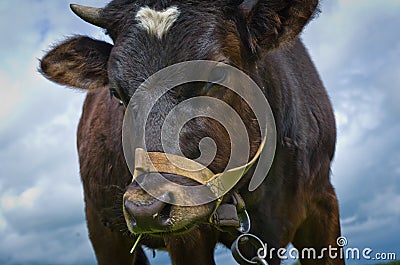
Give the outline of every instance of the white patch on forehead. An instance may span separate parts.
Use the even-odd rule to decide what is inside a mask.
[[[143,7],[137,12],[136,18],[139,22],[142,28],[144,28],[148,33],[156,36],[160,39],[165,35],[180,15],[180,12],[176,6],[163,10],[165,11],[157,11],[152,9],[148,7]]]

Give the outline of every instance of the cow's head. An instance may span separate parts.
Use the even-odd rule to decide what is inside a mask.
[[[87,90],[107,88],[127,106],[131,97],[145,80],[159,70],[176,63],[192,60],[209,60],[221,62],[235,66],[250,74],[255,79],[257,75],[257,61],[265,53],[291,42],[301,31],[304,26],[313,15],[318,4],[318,0],[218,0],[214,1],[150,0],[114,0],[106,7],[102,9],[72,6],[75,13],[88,22],[105,29],[113,41],[112,44],[82,36],[75,36],[55,47],[41,60],[41,71],[47,78],[60,84]],[[135,233],[159,233],[172,232],[176,233],[206,221],[216,205],[212,202],[204,205],[189,207],[169,205],[154,198],[141,189],[135,182],[128,187],[124,197],[125,217],[130,230]],[[221,86],[210,83],[197,82],[179,86],[163,96],[156,104],[146,124],[146,146],[148,151],[162,152],[160,133],[163,120],[174,105],[188,98],[199,96],[207,96],[217,98],[231,105],[237,112],[244,122],[248,131],[251,149],[249,154],[254,155],[260,143],[260,133],[253,113],[244,101],[234,93]],[[214,120],[205,118],[196,118],[186,124],[179,136],[181,150],[186,157],[194,159],[200,155],[199,144],[202,139],[208,137],[214,140],[217,150],[215,157],[209,167],[213,172],[222,172],[228,163],[231,146],[229,135],[223,126]],[[193,180],[174,175],[165,175],[168,179],[178,184],[197,185]],[[224,69],[216,69],[210,73],[214,80],[222,80],[227,77]],[[174,190],[164,196],[174,196]]]

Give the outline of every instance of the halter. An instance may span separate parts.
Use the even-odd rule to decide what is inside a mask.
[[[216,197],[214,198],[220,198],[232,189],[256,162],[265,146],[266,140],[266,133],[264,138],[260,145],[258,150],[252,160],[245,165],[228,170],[225,172],[216,174],[206,167],[195,161],[185,157],[158,152],[147,152],[141,148],[137,148],[135,151],[135,170],[133,176],[133,182],[138,176],[149,173],[162,173],[178,175],[188,178],[208,187]],[[224,187],[231,187],[227,190],[222,188]]]

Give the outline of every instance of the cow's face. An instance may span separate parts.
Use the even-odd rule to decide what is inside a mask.
[[[212,60],[241,66],[241,46],[240,36],[235,21],[229,18],[221,5],[210,5],[203,2],[181,2],[153,1],[154,3],[137,1],[121,6],[119,2],[114,2],[104,9],[102,13],[104,24],[115,43],[108,62],[108,76],[111,88],[116,91],[121,99],[127,104],[133,94],[143,89],[142,93],[154,93],[149,88],[140,88],[141,84],[154,73],[170,65],[191,60]],[[185,207],[164,203],[148,194],[135,182],[129,186],[124,196],[124,214],[129,230],[138,233],[158,233],[187,231],[194,225],[207,222],[214,208],[214,203],[197,206]],[[146,132],[146,151],[164,152],[161,142],[161,131],[164,120],[174,106],[187,99],[199,96],[211,96],[228,100],[222,88],[210,87],[206,82],[176,87],[157,102],[147,121]],[[180,146],[185,156],[194,159],[200,156],[198,147],[201,140],[208,137],[214,140],[219,150],[210,168],[215,172],[222,172],[228,160],[230,151],[230,139],[223,127],[211,119],[199,118],[189,122],[182,128],[180,136]],[[192,180],[175,175],[163,174],[167,179],[181,185],[199,185]],[[225,78],[224,68],[213,72],[217,79]],[[171,187],[165,196],[176,197],[178,192]],[[257,134],[252,140],[258,141]]]
[[[237,67],[249,73],[254,71],[257,60],[262,54],[287,42],[294,38],[312,15],[318,1],[245,1],[224,0],[215,1],[114,0],[105,9],[91,9],[76,7],[74,11],[85,20],[104,28],[113,41],[113,45],[81,36],[73,37],[56,47],[45,56],[41,63],[41,69],[46,77],[58,83],[84,89],[93,89],[108,88],[126,105],[145,80],[158,71],[176,63],[193,60],[209,60],[226,63]],[[136,183],[132,183],[125,193],[123,206],[128,228],[135,233],[179,233],[199,224],[205,223],[215,207],[215,203],[189,207],[169,205],[154,198],[141,189]],[[234,108],[245,123],[250,140],[250,154],[254,154],[260,141],[260,134],[254,115],[245,102],[236,95],[223,87],[207,83],[198,82],[178,86],[158,100],[149,116],[146,125],[146,147],[148,151],[163,152],[160,134],[164,119],[175,105],[189,98],[200,96],[208,96],[222,100]],[[182,129],[179,135],[179,145],[183,154],[189,158],[194,159],[200,156],[199,143],[203,138],[212,138],[217,148],[214,160],[208,167],[215,172],[221,172],[226,168],[233,143],[224,127],[214,119],[196,118],[187,123]],[[166,174],[165,177],[175,183],[186,185],[198,185],[193,181],[179,176]],[[221,81],[227,76],[223,68],[210,72],[213,80]],[[177,196],[172,188],[165,196]]]

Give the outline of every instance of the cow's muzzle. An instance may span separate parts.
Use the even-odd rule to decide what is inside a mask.
[[[256,162],[264,148],[266,141],[265,136],[257,152],[251,161],[242,166],[231,169],[219,174],[215,174],[206,167],[192,160],[179,156],[157,152],[147,152],[143,149],[137,148],[135,152],[135,170],[133,176],[133,182],[128,188],[124,196],[123,205],[124,215],[129,229],[132,233],[139,234],[147,233],[150,234],[172,232],[176,232],[180,230],[186,230],[203,219],[204,223],[213,223],[214,214],[217,212],[224,197],[239,181]],[[151,184],[154,178],[151,174],[161,174],[167,177],[172,177],[173,181],[181,179],[180,184],[185,184],[184,181],[190,181],[189,186],[201,185],[207,188],[199,190],[198,194],[188,193],[187,190],[177,190],[177,188],[167,182],[160,184],[156,180],[152,186],[152,190],[164,191],[157,196],[152,196],[145,192],[137,183],[141,179]],[[237,215],[235,211],[225,209],[221,211],[223,216]],[[199,203],[198,197],[204,203]],[[171,204],[166,202],[179,202]]]
[[[171,205],[164,202],[156,199],[149,201],[136,202],[129,199],[124,200],[124,207],[127,214],[127,220],[131,225],[133,230],[137,232],[156,232],[167,231],[172,229],[173,222],[173,218],[171,215]],[[168,197],[168,194],[163,195]]]
[[[173,191],[165,193],[157,199],[147,193],[140,187],[136,183],[132,183],[127,189],[124,195],[123,202],[123,210],[125,219],[129,230],[135,234],[149,234],[156,235],[158,234],[187,232],[190,228],[199,223],[207,223],[209,217],[212,213],[216,203],[210,203],[203,205],[186,207],[182,206],[174,205],[167,203],[174,196],[180,196]],[[171,178],[179,179],[179,176],[168,176]]]

